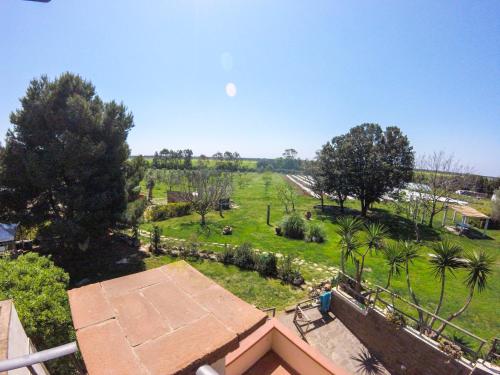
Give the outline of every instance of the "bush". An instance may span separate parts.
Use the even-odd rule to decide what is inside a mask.
[[[306,227],[304,219],[297,213],[293,213],[286,217],[285,217],[281,225],[285,236],[290,238],[297,239],[303,239]]]
[[[324,229],[320,224],[312,223],[311,223],[308,228],[307,236],[307,240],[311,242],[321,243],[325,241],[326,239],[326,234]]]
[[[293,263],[293,259],[290,255],[286,255],[283,259],[279,264],[278,273],[279,278],[285,282],[291,284],[295,285],[299,285],[303,283],[303,278],[299,270]]]
[[[138,200],[127,203],[126,209],[122,214],[120,221],[127,225],[134,225],[139,222],[140,219],[143,215],[146,208],[147,201],[143,198],[136,199]]]
[[[189,215],[192,211],[192,205],[188,202],[176,202],[174,203],[170,203],[163,205],[154,205],[150,206],[146,209],[144,213],[144,217],[146,221],[159,221],[164,220],[175,217],[179,217]]]
[[[75,339],[66,290],[69,280],[69,276],[63,269],[56,267],[50,259],[33,253],[29,253],[14,260],[6,258],[0,258],[0,300],[13,299],[17,311],[21,322],[27,334],[33,341],[39,351],[70,342]],[[73,374],[73,362],[67,357],[62,359],[45,362],[52,374]]]
[[[390,311],[386,313],[386,319],[393,324],[402,327],[406,326],[406,320],[404,316],[400,313],[396,311]]]
[[[273,253],[269,253],[265,254],[257,255],[255,258],[256,261],[255,268],[262,276],[269,277],[276,277],[278,273],[277,268],[277,256]]]
[[[244,243],[236,248],[234,255],[234,264],[239,267],[243,269],[254,269],[255,262],[254,259],[254,253],[249,243]]]
[[[439,349],[445,353],[448,357],[455,359],[460,359],[463,355],[463,353],[459,345],[456,344],[448,340],[441,338],[439,341],[438,345]]]
[[[224,264],[234,264],[234,258],[235,252],[234,248],[229,246],[226,243],[222,252],[217,254],[218,260]]]

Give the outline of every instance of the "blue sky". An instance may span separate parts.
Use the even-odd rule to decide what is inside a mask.
[[[47,4],[16,0],[1,0],[0,5],[0,134],[9,128],[8,114],[15,109],[31,78],[45,74],[53,77],[65,71],[78,73],[93,82],[101,98],[123,101],[134,114],[136,126],[128,137],[133,153],[151,154],[161,148],[192,148],[196,154],[236,149],[245,157],[275,157],[288,147],[297,148],[301,157],[311,158],[319,147],[329,139],[362,122],[377,122],[383,126],[397,125],[408,135],[418,154],[442,150],[451,153],[480,173],[499,176],[500,169],[500,1],[298,1],[126,0],[54,0]],[[227,96],[225,86],[233,82],[237,90],[234,97]]]

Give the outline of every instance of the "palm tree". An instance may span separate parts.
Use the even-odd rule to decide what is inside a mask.
[[[434,276],[441,281],[441,288],[439,300],[435,310],[434,315],[438,315],[442,306],[444,295],[447,271],[454,276],[454,270],[461,268],[464,264],[461,257],[463,251],[461,247],[447,240],[443,240],[433,246],[434,255],[432,253],[430,261]],[[436,319],[435,317],[432,317],[428,326],[432,327]]]
[[[467,271],[467,275],[465,279],[465,284],[469,289],[469,293],[464,305],[459,310],[448,317],[446,322],[449,322],[462,314],[467,309],[470,304],[476,289],[480,293],[486,289],[489,276],[493,273],[494,259],[483,251],[478,252],[480,253],[473,252],[465,255],[464,266]],[[445,322],[437,330],[439,336],[446,326]]]
[[[387,265],[389,266],[388,277],[386,287],[387,290],[390,286],[392,277],[396,275],[400,275],[403,265],[405,261],[402,250],[398,243],[392,242],[386,245],[382,250],[383,255]]]
[[[384,240],[387,235],[387,228],[383,224],[377,223],[371,223],[365,226],[366,234],[366,250],[360,252],[359,247],[354,250],[357,255],[361,258],[360,260],[353,257],[353,261],[356,267],[356,289],[359,293],[361,290],[362,275],[364,271],[365,259],[368,253],[377,252],[382,248],[384,244]]]
[[[415,305],[420,306],[420,304],[411,286],[409,270],[409,264],[419,257],[418,250],[417,246],[413,243],[409,241],[404,241],[399,243],[401,251],[405,266],[406,279],[408,291]],[[419,317],[419,328],[423,329],[424,318],[423,313],[420,309],[416,309]]]
[[[345,273],[345,260],[352,256],[353,252],[359,245],[357,238],[357,232],[361,229],[362,223],[358,218],[347,216],[337,219],[338,228],[337,231],[340,237],[341,255],[341,269],[342,273]]]
[[[380,223],[371,223],[365,226],[367,235],[366,244],[371,252],[373,250],[377,251],[383,248],[385,238],[387,237],[388,231],[387,227]]]

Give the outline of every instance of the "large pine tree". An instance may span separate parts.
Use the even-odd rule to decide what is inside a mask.
[[[36,226],[49,234],[48,238],[57,239],[62,248],[71,247],[84,247],[105,234],[107,229],[113,226],[126,205],[125,164],[130,152],[126,141],[129,130],[133,127],[133,116],[124,106],[113,101],[105,103],[97,96],[94,86],[77,75],[66,73],[52,81],[45,76],[32,80],[21,102],[21,107],[9,116],[14,128],[8,131],[0,169],[0,214],[3,220],[18,221],[27,226]]]

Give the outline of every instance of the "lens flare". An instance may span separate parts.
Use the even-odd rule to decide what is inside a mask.
[[[237,88],[235,84],[231,82],[229,83],[227,83],[225,87],[226,94],[230,97],[235,97],[237,93]]]

